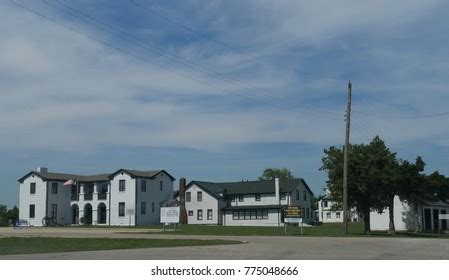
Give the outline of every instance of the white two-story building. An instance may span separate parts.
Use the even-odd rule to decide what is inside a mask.
[[[60,225],[81,224],[106,225],[139,225],[158,224],[160,219],[160,203],[172,197],[174,177],[164,170],[148,171],[141,171],[125,169],[120,169],[113,173],[87,176],[81,175],[48,172],[47,168],[39,168],[35,171],[32,171],[19,179],[20,186],[19,215],[21,220],[26,220],[30,226],[42,226],[44,218],[49,219],[53,222]]]
[[[343,211],[337,207],[339,205],[334,201],[332,200],[330,192],[325,188],[325,196],[321,198],[318,202],[318,206],[317,215],[318,221],[325,223],[343,223]],[[350,221],[357,221],[361,220],[361,215],[354,209],[350,209],[349,213]]]
[[[311,200],[313,193],[303,179],[293,179],[282,181],[277,179],[273,180],[232,182],[220,183],[197,181],[192,181],[187,185],[185,193],[185,206],[187,213],[187,220],[188,224],[208,224],[232,226],[281,226],[283,222],[282,212],[287,205],[302,207],[303,211],[303,220],[306,224],[311,221],[313,217],[311,206]]]

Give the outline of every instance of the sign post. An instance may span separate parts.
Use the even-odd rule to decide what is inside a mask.
[[[165,225],[168,224],[173,223],[174,225],[174,232],[176,232],[177,227],[175,226],[179,223],[180,219],[180,208],[181,207],[178,206],[174,207],[161,207],[160,210],[160,221],[163,225],[164,233],[165,231]]]
[[[289,206],[284,209],[284,224],[291,223],[301,225],[301,236],[303,233],[302,228],[303,224],[302,217],[302,209],[298,206]]]
[[[134,213],[134,209],[128,209],[127,208],[126,213],[129,217],[129,226],[131,226],[131,216],[133,216],[135,212]]]
[[[449,220],[449,214],[439,214],[438,217],[439,220]],[[439,231],[439,236],[441,233],[441,227],[443,226],[440,226],[438,227]]]

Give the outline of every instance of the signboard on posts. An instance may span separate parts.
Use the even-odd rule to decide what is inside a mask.
[[[160,210],[160,222],[165,224],[166,223],[172,223],[176,224],[179,223],[180,219],[180,207],[161,207]]]
[[[296,219],[302,218],[302,209],[298,206],[289,206],[284,209],[284,218],[298,218]]]

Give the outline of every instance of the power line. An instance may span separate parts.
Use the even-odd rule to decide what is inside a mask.
[[[387,118],[405,119],[409,119],[428,118],[440,117],[444,116],[449,115],[449,112],[445,112],[434,114],[414,115],[407,116],[395,115],[387,115],[370,113],[354,110],[353,112],[358,114],[370,116],[374,117]]]
[[[272,63],[260,56],[259,57],[245,52],[243,52],[239,49],[234,47],[227,43],[223,41],[218,40],[212,37],[198,31],[184,24],[174,20],[166,16],[161,14],[156,11],[133,0],[128,0],[129,2],[142,9],[171,23],[203,38],[213,42],[231,51],[248,57],[252,60],[264,60],[265,62]],[[287,65],[289,67],[293,68],[293,66]]]
[[[215,79],[219,78],[228,83],[239,86],[239,87],[262,93],[266,96],[284,101],[289,105],[293,104],[300,105],[307,105],[315,107],[327,114],[341,116],[341,114],[336,112],[327,110],[318,105],[307,101],[303,101],[300,103],[291,99],[276,95],[264,89],[262,89],[251,84],[247,85],[234,78],[224,76],[223,74],[215,71],[214,70],[185,59],[177,54],[166,50],[161,47],[147,41],[141,39],[133,35],[123,31],[92,16],[84,12],[69,5],[62,3],[58,0],[56,0],[57,3],[99,23],[115,31],[141,43],[149,46],[158,50],[159,52],[153,50],[149,50],[157,53],[162,57],[168,54],[173,57],[182,61],[180,63],[194,70],[199,71],[208,75],[212,75]],[[86,23],[125,40],[129,42],[129,40],[100,27],[85,20],[69,12],[63,10],[45,0],[43,0],[44,3],[58,10],[68,14]]]
[[[127,51],[104,41],[100,40],[85,32],[83,32],[68,25],[60,22],[34,10],[21,4],[17,3],[13,0],[9,1],[14,5],[38,16],[59,25],[72,31],[80,34],[86,37],[99,43],[115,50],[123,54],[131,56],[142,61],[183,77],[197,82],[225,93],[233,95],[235,94],[240,96],[244,98],[252,99],[260,102],[272,107],[275,107],[282,110],[289,111],[295,113],[299,113],[299,111],[283,107],[278,105],[274,103],[267,102],[262,99],[236,93],[230,91],[202,80],[194,78],[174,70],[162,65],[157,64],[152,61],[147,59],[144,57],[133,54]],[[339,121],[338,119],[325,117],[308,113],[310,115],[315,117],[320,118]],[[133,43],[132,41],[128,40],[129,42]]]

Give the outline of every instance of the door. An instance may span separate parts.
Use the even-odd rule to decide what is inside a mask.
[[[426,231],[430,231],[432,228],[432,224],[431,226],[432,221],[431,216],[431,210],[429,209],[424,209],[424,220],[425,228],[424,228]]]
[[[447,230],[447,221],[448,220],[444,219],[442,221],[441,219],[442,226],[442,230]],[[445,214],[447,213],[446,210],[441,210],[441,214]]]
[[[439,230],[439,209],[433,209],[433,222],[434,228],[432,229],[436,230]]]

